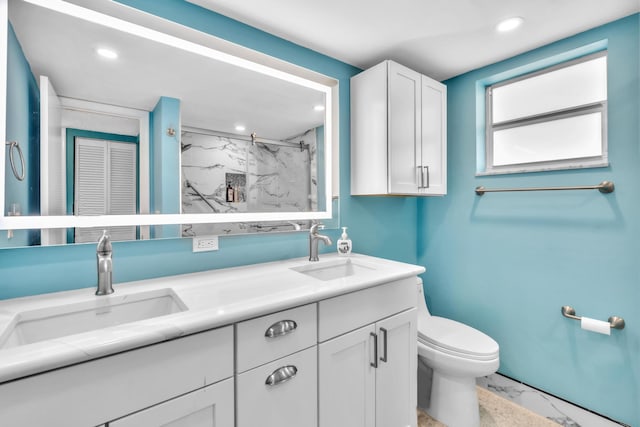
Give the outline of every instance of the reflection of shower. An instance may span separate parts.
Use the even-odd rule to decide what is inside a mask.
[[[183,142],[182,142],[184,138],[188,131],[182,130],[180,136],[180,140],[179,140],[181,148],[181,152],[183,152],[191,148],[192,146],[192,144],[186,144]]]
[[[213,211],[214,212],[218,212],[218,211],[206,198],[202,193],[193,186],[189,180],[185,180],[185,184],[184,182],[185,187],[190,188],[196,193],[196,195],[200,197]]]
[[[308,129],[308,130],[298,135],[290,137],[285,140],[288,144],[299,145],[301,153],[306,149],[307,153],[307,157],[308,171],[309,173],[307,183],[307,192],[308,196],[307,201],[307,209],[313,210],[312,193],[314,182],[317,183],[313,178],[311,173],[312,159],[312,154],[309,143],[305,143],[305,140],[302,138],[308,136],[311,132],[315,132],[315,129]],[[297,143],[292,141],[298,138],[301,138]],[[313,135],[312,139],[315,140],[315,136]]]
[[[271,140],[254,135],[240,135],[183,126],[181,138],[182,166],[183,171],[187,170],[196,183],[204,183],[223,190],[231,183],[234,189],[238,186],[239,193],[243,188],[247,198],[242,198],[243,205],[227,205],[221,200],[221,206],[208,194],[208,199],[217,209],[276,211],[287,205],[286,210],[307,211],[316,209],[317,198],[315,190],[317,183],[315,163],[315,129],[311,129],[292,137],[281,140]],[[241,185],[229,177],[234,174],[245,175],[247,181]],[[195,190],[184,189],[185,193],[197,198]],[[183,176],[184,187],[193,188],[185,182]]]

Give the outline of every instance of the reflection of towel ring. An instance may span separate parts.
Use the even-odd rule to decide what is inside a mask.
[[[25,177],[25,161],[23,153],[17,141],[10,141],[5,144],[10,146],[9,151],[9,157],[12,170],[14,175],[19,181],[23,181]],[[19,175],[15,165],[14,156],[14,151],[17,151],[21,162],[21,173]]]

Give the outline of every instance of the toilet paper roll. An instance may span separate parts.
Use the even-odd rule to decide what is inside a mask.
[[[582,316],[581,321],[581,327],[582,329],[590,331],[607,335],[611,335],[611,330],[609,322],[602,321]]]

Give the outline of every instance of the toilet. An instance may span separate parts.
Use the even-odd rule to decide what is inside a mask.
[[[476,378],[494,373],[499,368],[499,346],[492,338],[469,326],[456,321],[431,315],[428,310],[423,292],[422,280],[419,280],[418,287],[418,361],[432,370],[430,396],[424,410],[432,417],[450,427],[479,427],[479,411],[476,384]],[[429,384],[418,379],[418,388],[427,388]]]

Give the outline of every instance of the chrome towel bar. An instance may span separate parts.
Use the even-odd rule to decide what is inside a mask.
[[[608,318],[609,325],[610,323],[610,328],[614,329],[618,329],[620,330],[625,328],[625,322],[623,318],[616,316],[612,316]],[[578,320],[582,320],[582,317],[577,316],[574,308],[570,306],[562,306],[561,311],[563,316],[571,319]]]
[[[569,190],[598,190],[602,193],[612,193],[615,189],[613,181],[602,181],[600,184],[592,186],[577,186],[555,187],[540,187],[518,188],[487,189],[483,186],[476,187],[475,192],[477,195],[481,196],[486,193],[491,192],[501,192],[524,191],[546,191]]]

